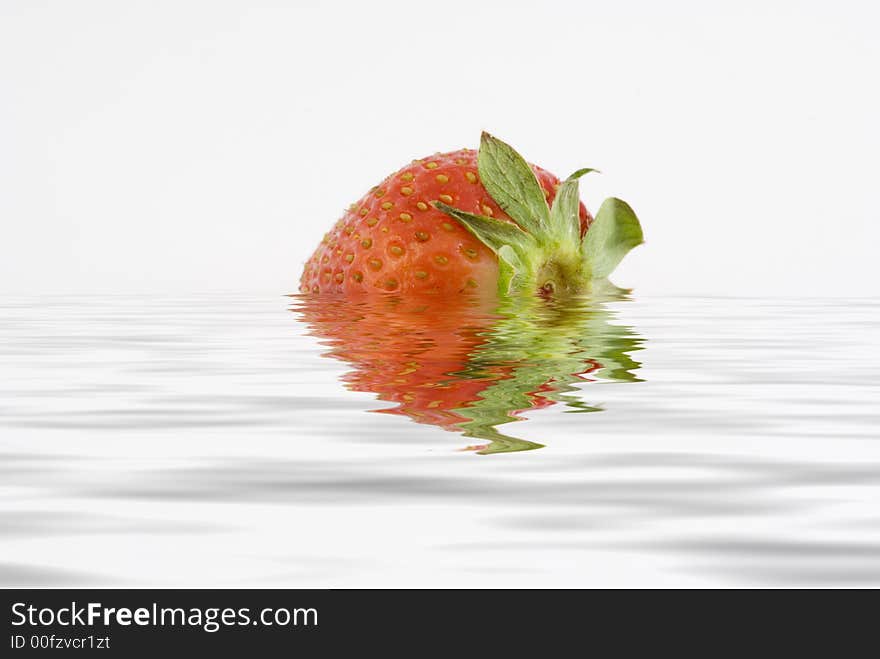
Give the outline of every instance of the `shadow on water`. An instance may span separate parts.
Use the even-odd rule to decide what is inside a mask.
[[[434,297],[416,299],[392,297],[367,300],[297,297],[292,309],[331,350],[324,354],[354,367],[343,379],[349,390],[376,393],[379,400],[396,403],[396,407],[372,411],[406,416],[419,423],[430,424],[480,441],[464,449],[483,454],[531,450],[544,446],[499,432],[498,426],[522,420],[526,411],[562,404],[571,412],[597,412],[602,408],[584,402],[577,394],[579,384],[599,380],[638,382],[636,372],[640,365],[630,354],[641,349],[642,339],[629,327],[616,324],[609,303],[628,299],[624,290],[614,288],[586,297],[557,302],[531,297],[506,298],[500,301],[475,298],[441,299]]]

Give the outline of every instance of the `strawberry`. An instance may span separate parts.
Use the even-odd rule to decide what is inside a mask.
[[[392,174],[353,205],[326,235],[307,263],[300,283],[300,293],[357,295],[375,293],[446,295],[482,291],[504,294],[522,290],[548,297],[589,292],[593,281],[604,279],[631,248],[643,242],[640,224],[629,206],[616,198],[605,200],[594,220],[578,197],[578,179],[592,169],[580,169],[563,182],[545,170],[530,164],[505,143],[484,132],[479,152],[466,149],[420,159]]]
[[[469,448],[483,454],[527,450],[542,446],[498,432],[495,426],[520,420],[523,412],[562,403],[578,411],[599,411],[568,394],[575,383],[595,379],[634,381],[633,371],[640,365],[628,356],[641,344],[629,328],[610,323],[611,315],[597,298],[567,300],[562,304],[527,296],[510,296],[499,303],[471,296],[441,298],[428,294],[367,300],[350,297],[299,297],[296,311],[330,349],[326,355],[350,364],[354,369],[342,378],[350,390],[375,393],[379,399],[396,405],[376,411],[403,416],[481,441]],[[619,291],[612,291],[613,299],[619,299]]]

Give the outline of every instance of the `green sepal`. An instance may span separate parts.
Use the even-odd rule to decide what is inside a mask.
[[[442,202],[434,202],[435,207],[459,221],[465,228],[497,254],[501,247],[505,245],[510,245],[528,249],[528,244],[533,242],[532,238],[520,228],[512,223],[466,212],[452,207]]]
[[[601,171],[597,169],[593,168],[582,168],[577,170],[570,175],[567,180],[576,180],[589,173],[595,172],[596,173],[601,173]]]
[[[600,279],[608,276],[632,248],[644,242],[643,232],[638,219],[629,205],[617,198],[608,198],[603,203],[581,244],[582,259],[589,265],[593,279]]]
[[[578,245],[580,238],[580,200],[578,179],[585,174],[599,170],[589,168],[582,168],[573,173],[560,185],[550,211],[549,233],[564,245]]]
[[[499,292],[507,294],[513,292],[524,285],[524,277],[526,273],[526,267],[522,257],[511,245],[503,245],[497,252],[499,259]]]
[[[526,231],[536,236],[540,235],[543,229],[549,222],[550,211],[542,189],[531,167],[511,146],[483,131],[477,162],[480,179],[489,194],[507,215]]]

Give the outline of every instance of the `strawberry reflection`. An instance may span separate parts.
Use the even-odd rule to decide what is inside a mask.
[[[640,364],[629,355],[641,348],[642,340],[628,327],[614,324],[609,302],[626,299],[624,291],[609,286],[591,296],[561,302],[532,298],[485,299],[475,298],[388,298],[368,300],[297,298],[293,309],[330,350],[325,355],[349,363],[354,369],[342,378],[350,390],[376,393],[379,400],[396,403],[395,407],[374,411],[406,416],[417,422],[434,425],[478,441],[466,448],[481,454],[529,450],[544,446],[501,433],[497,427],[524,419],[523,413],[561,403],[574,412],[593,412],[601,409],[582,401],[578,385],[595,380],[639,381],[635,374]]]

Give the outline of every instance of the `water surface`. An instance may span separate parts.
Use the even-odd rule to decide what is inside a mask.
[[[397,306],[376,312],[350,305],[313,305],[275,295],[244,297],[7,297],[0,307],[0,487],[0,585],[294,586],[553,586],[880,585],[880,300],[637,298],[524,313],[475,305],[451,310]]]

